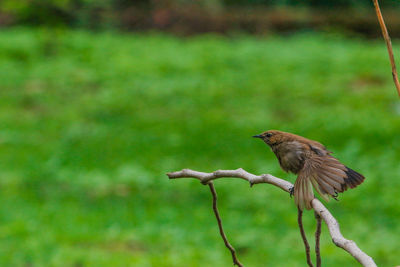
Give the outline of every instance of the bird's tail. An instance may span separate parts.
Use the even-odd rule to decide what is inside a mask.
[[[296,180],[294,187],[294,194],[295,202],[299,209],[304,210],[304,206],[307,209],[312,209],[311,202],[314,198],[314,195],[311,180],[306,177],[302,175],[299,175],[299,176]]]

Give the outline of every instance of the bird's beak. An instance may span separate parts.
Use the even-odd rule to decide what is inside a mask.
[[[256,135],[251,137],[258,138],[262,138],[262,136],[260,135]]]

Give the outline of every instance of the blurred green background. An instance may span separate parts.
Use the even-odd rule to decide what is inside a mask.
[[[398,266],[400,203],[398,199],[400,184],[400,103],[393,84],[385,45],[382,39],[368,39],[360,33],[349,34],[346,29],[318,31],[306,28],[289,34],[277,31],[254,35],[244,31],[227,34],[205,33],[182,37],[152,27],[149,31],[125,31],[110,25],[94,30],[88,25],[77,26],[62,22],[40,22],[35,26],[14,17],[12,24],[4,24],[0,34],[0,266],[232,266],[231,258],[219,235],[208,188],[191,179],[169,180],[165,173],[186,168],[202,171],[242,168],[257,174],[268,173],[294,182],[295,176],[283,173],[268,146],[250,137],[268,129],[278,129],[296,133],[322,142],[345,164],[365,175],[365,183],[340,195],[340,201],[325,203],[339,221],[343,235],[353,240],[381,266]],[[245,266],[306,266],[304,250],[297,225],[297,212],[293,200],[279,189],[269,185],[257,185],[251,188],[242,180],[221,179],[215,182],[219,198],[219,207],[227,235]],[[348,254],[334,245],[324,224],[321,243],[323,266],[357,266],[357,262]],[[312,247],[315,224],[313,212],[305,212],[305,226]],[[400,63],[400,41],[394,38],[394,51]]]

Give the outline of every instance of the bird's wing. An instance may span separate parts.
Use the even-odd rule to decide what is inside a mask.
[[[341,163],[335,158],[329,155],[320,156],[314,153],[305,159],[303,168],[299,173],[295,185],[295,199],[296,203],[300,208],[305,207],[310,210],[311,206],[311,202],[314,197],[311,187],[311,183],[318,193],[327,201],[329,200],[328,195],[336,199],[338,192],[344,192],[348,187],[353,188],[362,183],[364,179],[362,175],[347,167]]]
[[[323,158],[320,168],[316,169],[316,173],[318,178],[317,181],[320,187],[325,189],[329,184],[337,192],[342,192],[347,191],[348,187],[353,188],[360,184],[365,180],[364,176],[349,168],[340,162],[335,158],[329,155]],[[330,193],[328,192],[331,196],[335,196]]]
[[[326,149],[326,147],[320,143],[316,141],[310,140],[311,141],[306,143],[313,152],[320,156],[325,156],[331,154],[332,152]]]

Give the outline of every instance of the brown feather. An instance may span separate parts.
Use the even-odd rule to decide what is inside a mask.
[[[339,177],[347,177],[346,173],[344,171],[337,168],[326,165],[324,165],[321,167],[331,174],[333,174]]]
[[[324,158],[324,163],[329,166],[346,171],[346,167],[335,158],[331,156],[329,156]]]
[[[333,180],[334,180],[339,183],[342,184],[345,182],[345,177],[347,176],[340,176],[323,168],[320,169],[316,171],[320,174],[328,177]]]
[[[309,161],[309,160],[304,163],[304,167],[302,169],[299,173],[295,183],[295,192],[294,196],[295,198],[295,202],[301,210],[303,210],[305,206],[306,209],[311,209],[311,202],[314,198],[314,196],[312,188],[312,184],[311,180],[313,176],[312,172],[314,167],[315,162]],[[296,185],[301,188],[296,193]]]
[[[341,191],[342,185],[334,180],[320,173],[318,177],[318,182],[321,181],[325,182],[325,183],[334,188],[331,190],[334,190]]]
[[[328,184],[325,180],[319,179],[318,182],[319,186],[323,188],[328,194],[332,196],[335,195],[335,191],[334,187],[331,186],[333,185]]]
[[[317,180],[316,180],[314,176],[311,180],[313,186],[325,201],[329,201],[329,197],[328,197],[329,195],[327,191],[322,187],[320,185]]]

